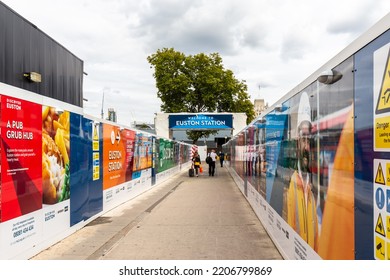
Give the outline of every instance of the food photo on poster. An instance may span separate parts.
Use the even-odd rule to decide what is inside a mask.
[[[70,113],[67,111],[61,111],[60,109],[48,106],[42,106],[42,170],[43,192],[43,204],[53,204],[64,201],[70,198],[69,158],[70,152]]]

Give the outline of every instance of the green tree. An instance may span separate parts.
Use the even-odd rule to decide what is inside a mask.
[[[190,113],[207,112],[244,112],[247,116],[248,125],[255,117],[254,107],[249,98],[245,81],[240,81],[234,77],[233,71],[223,68],[222,59],[218,53],[213,53],[209,55],[202,53],[195,55],[186,55],[171,48],[164,48],[147,57],[147,60],[154,69],[154,77],[156,81],[157,95],[162,100],[161,111],[167,113],[190,112]],[[216,131],[189,131],[186,135],[195,142],[199,139],[216,133]]]

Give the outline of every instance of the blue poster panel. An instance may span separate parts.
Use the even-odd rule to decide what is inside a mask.
[[[71,161],[70,184],[70,194],[71,226],[89,218],[103,210],[102,167],[102,154],[101,150],[102,144],[101,137],[102,129],[100,123],[95,122],[80,115],[72,113],[70,117],[71,127]]]
[[[284,134],[285,128],[287,129],[287,114],[278,112],[274,112],[266,116],[265,143],[266,141],[265,151],[265,155],[267,164],[266,175],[266,200],[269,201],[271,197],[272,188],[274,183],[279,156],[279,153],[281,146]]]
[[[377,194],[382,192],[386,194],[389,187],[388,180],[390,174],[387,170],[387,162],[390,158],[390,141],[387,141],[390,121],[389,113],[390,105],[389,99],[390,75],[389,70],[390,32],[389,30],[355,54],[355,78],[354,82],[355,96],[355,156],[355,184],[354,188],[355,216],[355,230],[354,234],[355,244],[355,259],[390,259],[390,241],[384,237],[380,228],[389,228],[390,221],[386,218],[390,215],[386,207],[380,208],[382,196]],[[390,196],[385,199],[389,200]]]

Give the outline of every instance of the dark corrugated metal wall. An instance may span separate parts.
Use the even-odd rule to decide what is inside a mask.
[[[0,1],[0,82],[21,88],[75,105],[81,107],[83,103],[82,89],[83,81],[83,61],[76,57],[66,49]],[[40,73],[42,77],[42,83],[33,83],[24,78],[23,73],[32,71]]]

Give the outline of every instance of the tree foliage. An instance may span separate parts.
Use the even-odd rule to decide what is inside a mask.
[[[202,53],[195,55],[186,55],[171,48],[164,48],[147,57],[147,60],[154,69],[154,77],[156,81],[157,95],[161,100],[161,111],[168,113],[188,112],[192,113],[205,112],[244,112],[247,116],[247,123],[250,123],[255,117],[254,107],[249,98],[245,81],[240,81],[235,78],[232,71],[224,68],[222,63],[222,59],[218,53],[213,53],[209,55]],[[200,138],[207,137],[211,134],[215,134],[215,131],[193,131],[186,134],[195,142]]]

